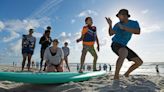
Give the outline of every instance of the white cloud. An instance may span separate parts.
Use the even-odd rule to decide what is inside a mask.
[[[12,20],[4,21],[5,29],[10,31],[21,32],[25,32],[23,31],[27,30],[31,28],[35,28],[33,29],[41,27],[42,28],[43,28],[48,25],[51,25],[50,20],[50,18],[46,17],[42,17],[44,18],[36,19],[25,19],[21,20],[17,19],[18,20]]]
[[[159,25],[155,24],[151,25],[150,27],[150,25],[141,27],[141,28],[142,31],[140,32],[147,33],[159,31],[162,31],[160,30],[161,28]]]
[[[5,26],[3,22],[1,20],[0,22],[0,31],[4,29]]]
[[[43,35],[43,34],[38,32],[34,32],[33,35],[33,36],[37,38],[41,38]]]
[[[63,44],[65,42],[71,43],[72,41],[72,36],[71,35],[73,34],[70,33],[62,32],[60,36],[58,38],[61,42]]]
[[[82,12],[78,14],[78,17],[85,17],[93,15],[95,16],[99,14],[95,11],[91,10],[84,10],[86,11],[82,11]]]
[[[21,45],[22,41],[20,38],[16,43],[12,44],[10,44],[10,46],[9,50],[14,53],[21,53],[21,47],[22,49]]]
[[[75,19],[72,19],[71,22],[71,24],[75,23]]]
[[[57,10],[60,4],[63,0],[46,0],[39,8],[34,11],[35,12],[31,14],[30,18],[37,18],[35,17],[39,18],[51,15],[53,13]]]
[[[3,21],[2,23],[0,22],[1,29],[2,28],[4,29],[1,31],[5,31],[9,32],[4,36],[6,37],[1,38],[3,42],[9,42],[15,39],[20,37],[20,35],[27,33],[29,32],[27,30],[31,29],[29,28],[34,28],[34,30],[35,30],[34,34],[34,36],[38,37],[37,38],[42,36],[42,33],[37,32],[37,29],[36,31],[35,29],[39,28],[42,28],[43,29],[49,25],[51,25],[50,18],[46,17],[42,17],[44,18],[36,19],[25,19],[21,20],[17,19],[15,20],[11,20]]]
[[[7,36],[3,38],[2,39],[3,42],[8,42],[12,41],[12,40],[20,37],[20,34],[17,33],[13,31],[10,31],[10,34]]]
[[[146,9],[140,12],[143,14],[146,14],[150,11],[148,9]]]

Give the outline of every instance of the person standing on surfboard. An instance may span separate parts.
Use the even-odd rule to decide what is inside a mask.
[[[53,42],[53,46],[51,47],[47,47],[44,54],[44,59],[46,62],[47,66],[47,70],[45,71],[50,72],[63,72],[63,68],[64,54],[62,48],[60,48],[58,47],[59,41],[56,39],[54,39]]]
[[[62,49],[64,53],[64,59],[67,67],[70,73],[70,69],[68,63],[68,57],[70,53],[70,49],[68,47],[68,42],[66,42],[64,43],[64,47],[62,47]]]
[[[42,70],[43,60],[44,53],[46,48],[50,46],[52,41],[51,37],[50,36],[51,27],[49,25],[45,31],[44,35],[40,38],[39,44],[41,44],[41,49],[40,53],[41,57],[40,68],[40,72]],[[43,71],[45,71],[46,67],[46,63],[45,62]]]
[[[30,71],[31,59],[32,56],[34,51],[36,40],[36,38],[32,35],[33,33],[33,29],[31,29],[30,28],[29,33],[28,35],[23,35],[22,44],[22,53],[23,57],[22,66],[22,72],[24,70],[25,62],[28,56],[28,64],[27,65],[28,71]]]
[[[140,27],[138,22],[133,20],[130,20],[129,17],[130,17],[129,13],[127,9],[121,9],[116,16],[119,18],[120,22],[116,23],[112,29],[112,21],[111,19],[106,17],[107,22],[109,25],[109,34],[110,36],[114,35],[114,37],[112,39],[112,43],[111,47],[114,53],[115,53],[119,56],[118,57],[116,64],[116,68],[114,78],[114,80],[119,80],[119,73],[123,63],[126,58],[130,61],[133,61],[134,63],[128,70],[124,75],[125,77],[129,77],[129,74],[140,66],[141,66],[143,62],[139,56],[132,50],[128,47],[127,46],[128,43],[132,36],[132,34],[138,34],[139,36],[140,32]]]
[[[78,40],[77,38],[77,43],[81,41],[83,41],[83,46],[81,58],[81,64],[79,72],[81,73],[83,72],[83,68],[82,70],[84,63],[86,54],[88,53],[86,52],[90,52],[93,57],[94,57],[93,64],[93,71],[97,71],[96,67],[97,59],[98,57],[94,47],[95,40],[97,43],[97,49],[99,52],[99,41],[97,36],[96,27],[91,25],[93,24],[93,22],[91,17],[86,17],[85,21],[86,25],[84,26],[82,30],[82,34],[80,38]]]

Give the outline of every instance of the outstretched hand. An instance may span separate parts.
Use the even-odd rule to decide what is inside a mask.
[[[97,50],[100,51],[100,47],[98,46],[97,45]]]
[[[105,17],[106,20],[109,25],[112,26],[112,20],[108,17],[109,18]]]
[[[82,40],[79,39],[77,39],[76,42],[78,43]]]

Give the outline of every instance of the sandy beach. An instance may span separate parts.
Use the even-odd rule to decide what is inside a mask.
[[[88,81],[80,82],[71,82],[63,84],[59,84],[43,85],[38,85],[30,84],[18,83],[7,81],[0,81],[0,92],[164,92],[164,77],[160,76],[140,75],[132,75],[128,78],[124,78],[122,75],[120,80],[120,82],[119,80],[120,85],[119,87],[113,88],[112,84],[113,82],[113,75],[114,74],[110,73],[106,75],[98,78],[94,78]],[[0,70],[3,71],[10,71],[14,69],[15,70],[19,70],[20,68],[9,67],[5,66],[0,66]]]

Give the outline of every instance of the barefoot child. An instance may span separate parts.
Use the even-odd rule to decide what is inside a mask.
[[[99,42],[96,31],[96,27],[91,25],[93,24],[93,22],[91,17],[87,17],[85,20],[86,25],[83,27],[81,38],[77,39],[77,42],[83,41],[83,46],[81,58],[81,64],[79,72],[81,73],[83,72],[83,68],[82,70],[84,63],[86,54],[88,53],[86,52],[90,52],[93,57],[94,57],[93,64],[93,71],[96,71],[96,67],[97,59],[98,57],[94,47],[95,40],[97,43],[97,49],[99,52]]]
[[[64,44],[64,48],[63,46],[62,49],[64,53],[64,59],[67,67],[70,73],[70,69],[68,63],[68,57],[70,53],[70,48],[69,50],[68,43],[66,41]]]

